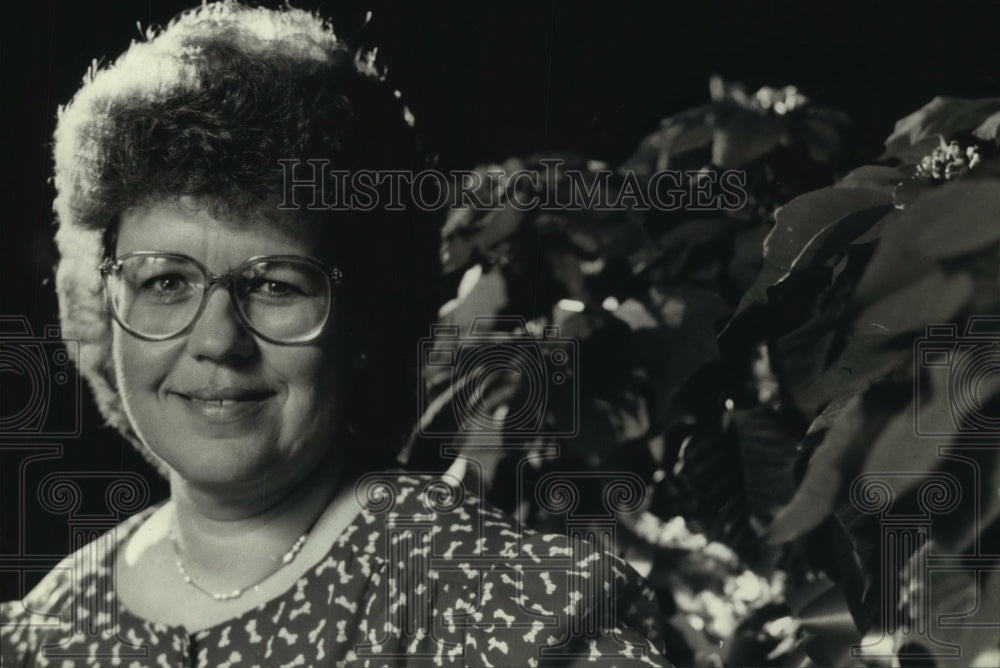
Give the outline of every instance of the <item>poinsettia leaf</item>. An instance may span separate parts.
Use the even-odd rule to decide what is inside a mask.
[[[833,187],[838,188],[863,188],[883,191],[891,195],[899,183],[907,177],[899,168],[877,165],[867,165],[852,170],[836,183]]]
[[[730,413],[738,439],[748,511],[760,520],[770,521],[776,511],[790,501],[795,491],[794,466],[800,454],[797,448],[798,440],[794,431],[783,417],[768,406],[756,406],[749,409],[734,410]]]
[[[810,458],[804,477],[791,501],[781,509],[767,529],[768,540],[774,544],[789,542],[809,532],[829,517],[844,492],[844,485],[851,461],[857,458],[868,446],[865,436],[867,422],[860,395],[855,395],[844,401],[833,404],[824,411],[823,420],[832,423],[820,444]]]
[[[818,232],[810,239],[790,265],[787,272],[774,283],[786,281],[791,274],[814,265],[839,252],[850,242],[866,232],[874,223],[894,209],[890,204],[875,206],[851,213],[831,223]]]
[[[1000,143],[1000,110],[990,116],[978,127],[973,131],[973,135],[979,139],[986,141],[992,141]]]
[[[442,238],[442,263],[446,274],[466,267],[473,253],[487,251],[516,232],[523,219],[523,213],[509,206],[478,213],[474,219],[461,226],[456,225],[453,233]]]
[[[1000,240],[1000,229],[996,217],[1000,207],[1000,181],[993,178],[976,178],[974,173],[967,178],[956,180],[924,195],[910,206],[901,219],[900,233],[912,235],[913,244],[930,258],[950,258],[990,246]]]
[[[865,188],[835,188],[831,187],[801,195],[776,211],[776,224],[764,242],[764,257],[761,271],[756,281],[743,297],[733,317],[737,316],[752,304],[767,302],[766,290],[787,273],[795,259],[814,236],[829,225],[861,210],[885,206],[892,203],[886,193]]]
[[[827,348],[817,349],[824,356],[821,362],[818,355],[809,355],[811,336],[821,335],[824,341],[833,341],[822,334],[829,327],[821,321],[816,321],[780,339],[783,376],[790,395],[798,408],[808,415],[835,397],[845,393],[861,390],[886,377],[909,374],[912,357],[912,340],[906,337],[922,331],[928,323],[949,322],[971,298],[975,285],[966,274],[947,276],[935,270],[920,280],[866,307],[855,317],[839,353],[827,360]],[[802,350],[801,357],[813,365],[800,372],[793,365],[797,350]]]
[[[860,336],[849,337],[843,353],[813,377],[803,374],[789,377],[788,390],[796,407],[806,415],[812,414],[840,394],[863,391],[875,383],[886,378],[899,375],[907,370],[907,364],[912,357],[911,351],[907,349],[884,347],[884,336]]]
[[[641,224],[636,220],[617,212],[581,211],[559,217],[559,225],[573,244],[589,255],[607,260],[612,258],[623,257],[649,246],[649,240]],[[545,218],[552,218],[540,214],[538,224],[542,225]]]
[[[942,448],[942,470],[953,475],[962,491],[958,506],[950,512],[939,516],[941,521],[935,518],[934,539],[946,548],[946,554],[957,554],[981,552],[996,553],[998,540],[1000,536],[1000,496],[997,492],[1000,487],[1000,449],[981,443],[964,443],[940,435],[932,438],[928,437],[928,441],[948,444]],[[1000,397],[994,396],[988,401],[989,406],[986,412],[995,416],[1000,405]],[[920,425],[924,426],[922,412]]]
[[[897,149],[892,157],[893,160],[899,163],[900,167],[908,170],[914,168],[921,163],[924,157],[931,155],[934,151],[940,147],[943,139],[941,135],[932,135],[923,138],[908,146],[902,146]],[[885,155],[880,159],[886,159]]]
[[[665,324],[680,331],[689,331],[696,336],[705,335],[714,340],[714,334],[721,319],[730,313],[730,307],[720,295],[712,289],[694,285],[680,285],[668,287],[655,287],[651,292],[653,303],[659,305]],[[682,311],[677,306],[678,300],[685,305]]]
[[[750,111],[733,113],[721,127],[716,128],[712,140],[712,164],[723,169],[733,169],[745,166],[777,148],[788,143],[786,128],[780,119],[774,116],[760,114]]]
[[[676,253],[683,249],[714,243],[738,226],[732,219],[722,216],[705,217],[682,222],[659,235],[654,242],[651,248],[643,249],[631,257],[632,264],[639,270],[651,262],[649,258],[666,253]]]
[[[772,347],[772,367],[775,373],[795,404],[807,417],[813,413],[803,404],[808,402],[808,397],[802,397],[806,389],[816,384],[826,371],[833,347],[837,341],[837,331],[828,320],[810,320],[802,326],[780,337]],[[843,392],[838,392],[833,396],[839,396]]]
[[[588,398],[580,402],[579,434],[566,442],[566,447],[570,450],[573,457],[581,461],[589,468],[597,470],[619,466],[620,441],[618,437],[619,430],[614,421],[617,408],[605,400]]]
[[[881,334],[888,338],[923,330],[929,324],[952,322],[953,317],[970,301],[976,288],[975,282],[967,272],[948,274],[933,266],[922,278],[864,307],[854,319],[854,330],[860,333]]]
[[[855,288],[853,296],[857,303],[870,303],[921,279],[929,269],[927,258],[920,253],[918,249],[903,241],[895,230],[895,222],[905,212],[899,211],[883,219],[882,236],[876,241],[875,250],[867,261],[862,274]]]
[[[558,247],[551,247],[545,254],[545,259],[552,276],[564,291],[563,298],[587,303],[588,299],[584,278],[580,264],[580,258],[573,253]]]
[[[441,229],[441,237],[446,238],[461,234],[463,229],[475,224],[485,212],[470,206],[450,209]],[[478,178],[479,184],[475,191],[484,200],[488,201],[485,195],[491,190],[498,186],[498,176],[503,172],[503,166],[495,164],[490,164],[477,167],[473,171]]]
[[[658,328],[661,324],[659,320],[647,305],[636,299],[630,298],[620,304],[618,308],[614,310],[614,317],[619,319],[628,325],[633,330]]]
[[[924,194],[937,186],[929,179],[913,177],[902,181],[893,189],[893,201],[896,208],[901,210],[906,208]]]
[[[476,248],[475,242],[471,239],[454,237],[442,243],[441,253],[442,267],[444,273],[448,274],[465,268],[470,262],[472,255]]]
[[[845,249],[845,257],[851,255],[856,249],[866,247],[872,250],[883,237],[885,228],[893,223],[893,219],[902,213],[897,207],[897,210],[888,213],[877,221],[865,232],[852,241],[849,246]],[[868,259],[870,259],[872,253],[868,253]]]
[[[650,419],[645,400],[637,394],[619,396],[612,400],[595,398],[589,403],[590,411],[602,415],[601,423],[611,428],[611,437],[598,448],[592,447],[591,452],[604,452],[609,447],[617,450],[621,444],[643,438],[649,433]],[[590,464],[598,468],[602,465],[612,463],[603,456],[600,461],[589,461]],[[581,432],[586,432],[590,417],[582,417]],[[602,438],[588,439],[592,443],[600,442]],[[588,437],[594,435],[588,432]]]
[[[985,248],[1000,240],[1000,227],[995,222],[996,211],[1000,210],[1000,181],[988,176],[977,178],[971,175],[928,191],[891,219],[891,223],[884,228],[883,237],[857,287],[857,297],[865,302],[898,289],[905,284],[919,280],[927,273],[929,259],[948,259]]]
[[[657,403],[653,410],[657,418],[662,418],[675,410],[674,401],[677,394],[687,381],[699,370],[718,361],[719,352],[715,334],[716,324],[728,311],[728,306],[714,291],[690,286],[680,286],[668,289],[653,288],[643,302],[644,309],[639,309],[635,303],[627,303],[616,309],[615,316],[624,320],[634,329],[627,349],[619,352],[646,372]]]
[[[980,126],[985,119],[1000,109],[1000,98],[989,98],[974,100],[942,96],[938,96],[920,109],[910,114],[897,122],[893,133],[885,141],[886,151],[882,159],[899,157],[900,152],[928,137],[940,135],[948,137],[956,133],[968,131]]]
[[[714,110],[717,105],[707,105],[682,112],[662,120],[660,129],[646,136],[637,149],[622,165],[622,169],[631,170],[641,177],[670,168],[673,157],[710,145],[714,128]]]
[[[882,611],[881,565],[884,558],[881,531],[881,523],[876,516],[860,512],[849,503],[840,505],[832,517],[834,543],[832,547],[836,555],[836,561],[832,572],[839,574],[849,609],[859,631],[863,634],[877,624]]]
[[[441,317],[442,322],[461,325],[465,332],[476,318],[494,316],[502,312],[508,304],[508,300],[506,288],[506,280],[499,267],[495,267],[481,275],[479,279],[468,293],[443,307]]]
[[[489,211],[484,218],[480,230],[475,239],[477,247],[481,249],[488,249],[500,241],[507,238],[515,232],[521,224],[523,219],[522,213],[509,206]]]
[[[733,464],[741,459],[740,441],[733,428],[722,431],[707,428],[690,435],[673,468],[673,480],[680,492],[676,511],[693,521],[709,535],[748,557],[759,552],[761,547],[758,536],[751,530],[750,513],[743,471]]]
[[[633,354],[651,360],[648,370],[650,377],[649,383],[655,391],[657,402],[657,416],[670,415],[674,398],[691,376],[706,365],[718,361],[718,352],[713,340],[699,345],[692,332],[672,332],[665,329],[655,331],[645,330],[637,331],[633,341]]]
[[[753,96],[747,93],[745,85],[737,81],[728,81],[717,74],[713,74],[710,78],[709,83],[709,90],[711,99],[715,102],[732,104],[734,102],[744,107],[748,107],[752,105]]]
[[[722,261],[729,253],[735,239],[746,226],[730,218],[720,216],[686,221],[667,232],[654,244],[632,254],[629,261],[633,274],[654,284],[671,284],[693,282],[711,283],[712,276],[725,271]],[[751,256],[759,259],[760,255],[760,244],[750,250]]]
[[[982,543],[982,534],[990,527],[1000,529],[1000,449],[995,446],[996,421],[1000,413],[1000,378],[996,372],[995,342],[981,340],[965,349],[965,356],[956,353],[952,367],[943,370],[947,375],[935,376],[927,369],[932,391],[944,384],[945,406],[930,404],[927,408],[921,407],[920,427],[930,426],[932,431],[976,437],[990,436],[993,444],[969,444],[960,438],[951,440],[946,451],[964,460],[964,466],[951,469],[960,479],[963,490],[962,503],[956,512],[960,519],[945,525],[938,538],[947,541],[950,550],[962,552]],[[932,440],[939,442],[948,437],[939,435]],[[935,417],[939,418],[936,424],[929,421]]]
[[[915,420],[917,412],[912,400],[904,410],[898,412],[890,419],[885,428],[873,444],[861,468],[863,472],[883,473],[890,472],[924,472],[929,473],[939,467],[941,460],[938,456],[937,440],[919,436],[917,432]],[[920,481],[914,476],[901,476],[892,480],[893,493],[898,498],[912,489]],[[931,397],[931,404],[920,408],[924,411],[947,411],[948,396],[941,388],[936,388],[935,396]]]
[[[656,166],[658,170],[668,169],[675,158],[691,151],[707,147],[713,140],[712,114],[707,112],[704,116],[685,119],[684,123],[676,122],[665,127],[661,132],[662,143]]]

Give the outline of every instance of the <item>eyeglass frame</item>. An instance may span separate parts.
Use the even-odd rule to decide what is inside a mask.
[[[312,342],[320,336],[330,319],[335,289],[342,282],[343,273],[339,268],[334,268],[311,256],[283,254],[252,256],[228,272],[221,274],[212,273],[198,260],[186,254],[154,251],[134,251],[119,257],[108,257],[98,266],[105,290],[105,297],[113,319],[129,334],[143,340],[152,341],[167,341],[190,333],[203,314],[212,291],[217,284],[223,286],[228,292],[239,322],[245,329],[264,341],[278,345],[299,345]],[[290,261],[288,260],[305,262],[320,270],[330,282],[330,292],[326,312],[321,323],[316,326],[310,335],[291,341],[282,341],[263,334],[250,322],[241,305],[235,290],[236,276],[250,266],[262,261]],[[152,336],[140,333],[125,323],[115,307],[108,284],[109,277],[120,272],[124,261],[133,257],[155,257],[178,259],[189,262],[201,271],[205,279],[201,302],[190,323],[178,332],[163,336]]]

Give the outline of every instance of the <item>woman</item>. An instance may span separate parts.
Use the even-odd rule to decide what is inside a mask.
[[[323,21],[303,11],[254,9],[225,1],[192,10],[126,52],[112,67],[92,70],[74,99],[60,111],[54,149],[61,260],[57,276],[64,332],[82,343],[79,363],[106,417],[170,479],[170,500],[133,516],[108,535],[73,554],[24,599],[2,606],[3,665],[394,665],[406,663],[515,666],[596,659],[663,665],[659,612],[652,593],[626,564],[563,538],[518,531],[514,522],[461,488],[427,476],[367,472],[385,469],[412,420],[416,339],[426,331],[435,296],[437,227],[423,215],[332,211],[316,206],[302,180],[335,189],[331,173],[287,176],[288,161],[329,160],[333,169],[412,169],[420,165],[408,115],[366,55],[354,55]]]

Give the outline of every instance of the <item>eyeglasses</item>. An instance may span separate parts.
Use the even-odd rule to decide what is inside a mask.
[[[250,258],[226,274],[214,275],[195,259],[182,254],[139,251],[103,262],[100,268],[113,318],[128,332],[139,338],[154,341],[166,340],[190,332],[203,311],[213,287],[218,284],[228,290],[237,315],[243,326],[265,341],[280,344],[306,343],[319,336],[330,316],[335,286],[341,282],[342,274],[311,257],[288,255],[261,256]]]

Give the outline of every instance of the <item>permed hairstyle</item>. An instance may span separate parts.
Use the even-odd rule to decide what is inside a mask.
[[[56,276],[64,338],[80,341],[79,370],[89,382],[103,417],[158,466],[127,420],[116,386],[111,355],[111,318],[104,301],[98,266],[103,256],[111,255],[119,216],[128,208],[159,199],[189,194],[211,203],[213,215],[238,220],[240,215],[274,211],[287,194],[279,159],[329,159],[331,169],[419,169],[423,164],[409,113],[374,63],[374,52],[352,52],[323,19],[302,10],[257,8],[226,0],[186,11],[161,30],[151,30],[108,67],[92,65],[75,97],[59,111],[54,137],[56,238],[61,257]],[[415,410],[417,338],[425,335],[436,305],[438,229],[435,220],[408,207],[404,214],[376,211],[353,216],[342,212],[302,214],[329,218],[323,230],[346,281],[337,301],[353,352],[367,358],[366,372],[349,383],[349,418],[366,440],[367,451],[393,455],[411,428]]]

